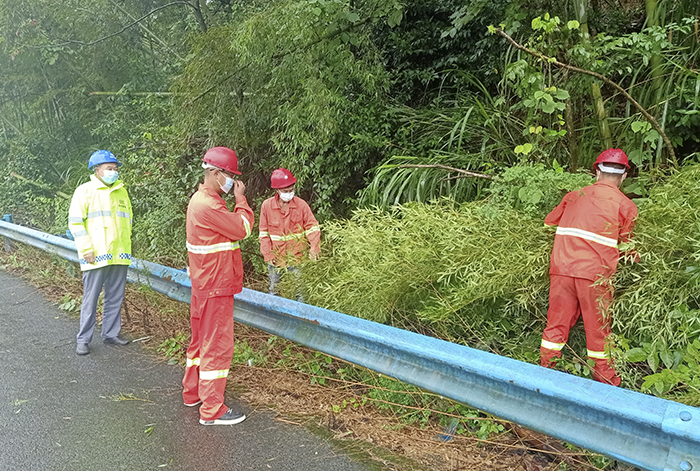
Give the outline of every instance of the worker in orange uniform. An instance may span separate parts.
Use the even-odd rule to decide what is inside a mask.
[[[189,268],[191,279],[191,342],[187,352],[186,367],[183,382],[183,399],[186,406],[200,405],[200,423],[204,425],[230,425],[242,422],[246,418],[244,414],[227,407],[224,403],[225,386],[234,350],[234,328],[233,324],[234,294],[242,292],[243,268],[239,241],[250,235],[254,222],[254,214],[244,197],[245,185],[234,177],[239,174],[237,157],[234,151],[226,147],[213,147],[205,153],[202,166],[205,170],[205,179],[188,204],[186,227]],[[235,197],[235,209],[230,212],[221,196],[233,190]]]
[[[296,197],[294,192],[296,179],[290,171],[284,168],[280,168],[273,171],[271,178],[271,188],[277,190],[274,196],[264,201],[261,208],[259,228],[260,249],[268,266],[270,285],[269,290],[270,294],[276,294],[276,286],[284,270],[298,274],[297,266],[301,260],[308,243],[308,256],[313,260],[317,260],[320,250],[320,229],[317,221],[308,205],[303,199]],[[296,299],[302,300],[299,294]]]
[[[594,165],[597,181],[592,185],[565,195],[562,201],[545,219],[545,225],[557,227],[550,267],[550,287],[547,325],[543,333],[540,352],[542,366],[551,367],[553,358],[561,358],[561,351],[568,339],[569,330],[582,314],[586,335],[588,358],[594,360],[593,374],[595,380],[616,386],[620,385],[620,378],[612,367],[609,351],[606,351],[606,337],[611,333],[611,322],[608,310],[613,297],[611,277],[615,273],[620,255],[618,248],[619,242],[630,242],[637,212],[636,205],[620,191],[619,187],[627,175],[629,164],[627,155],[621,149],[608,149],[599,155]]]

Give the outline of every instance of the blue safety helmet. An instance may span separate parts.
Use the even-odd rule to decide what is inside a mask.
[[[113,153],[107,150],[98,150],[93,153],[90,157],[88,165],[88,168],[91,169],[98,165],[105,163],[115,163],[119,166],[123,165],[116,158]]]

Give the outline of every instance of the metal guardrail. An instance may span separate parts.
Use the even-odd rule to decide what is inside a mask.
[[[237,321],[417,386],[535,430],[646,470],[655,471],[700,471],[700,409],[600,383],[493,354],[244,288],[236,297],[235,316]],[[129,272],[129,280],[145,284],[175,299],[189,303],[191,282],[184,272],[157,264],[135,259]],[[75,261],[78,257],[73,242],[0,220],[0,235],[19,241]]]

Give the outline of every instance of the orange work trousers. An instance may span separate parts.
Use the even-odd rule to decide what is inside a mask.
[[[193,295],[191,299],[191,342],[186,354],[187,360],[183,384],[183,399],[185,404],[193,404],[202,401],[199,411],[201,420],[214,420],[226,413],[228,408],[224,403],[225,388],[234,350],[234,333],[233,316],[234,300],[233,296],[217,297],[197,297]]]
[[[582,315],[585,328],[588,358],[595,361],[593,372],[594,380],[618,386],[621,380],[611,365],[611,360],[605,350],[606,340],[611,330],[611,322],[609,316],[604,316],[608,311],[613,295],[612,285],[594,285],[591,280],[558,275],[550,275],[549,307],[547,317],[547,325],[544,331],[540,350],[541,366],[551,367],[553,358],[561,358],[561,352],[568,339],[570,328],[574,326],[579,316]]]

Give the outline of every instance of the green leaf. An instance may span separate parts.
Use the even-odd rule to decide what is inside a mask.
[[[403,13],[402,9],[395,9],[388,15],[387,22],[390,27],[393,28],[397,26],[401,23],[403,17]],[[453,35],[451,30],[450,35],[454,37],[454,33]],[[453,29],[456,35],[456,30]]]
[[[665,367],[669,369],[673,367],[674,361],[674,357],[672,353],[667,350],[666,350],[659,352],[659,356]]]
[[[542,107],[542,111],[548,114],[551,114],[557,109],[554,102],[546,102]]]
[[[565,100],[570,98],[570,96],[569,92],[565,90],[559,89],[556,93],[556,98],[560,100]]]
[[[348,21],[352,22],[350,23],[355,23],[361,20],[358,14],[354,12],[350,12],[352,13],[348,13],[346,17]]]
[[[652,372],[656,372],[659,362],[656,352],[652,352],[648,355],[647,359],[647,363]]]
[[[665,392],[665,386],[663,381],[661,380],[659,380],[654,383],[654,387],[657,392],[657,394],[661,395],[662,394]]]
[[[580,24],[579,22],[575,20],[572,20],[567,22],[567,28],[571,30],[578,30],[580,26]]]
[[[651,127],[650,123],[643,121],[636,121],[631,124],[631,128],[633,132],[637,133],[646,131]]]
[[[645,360],[648,356],[644,349],[640,348],[633,348],[626,352],[625,357],[628,362],[640,362]]]

